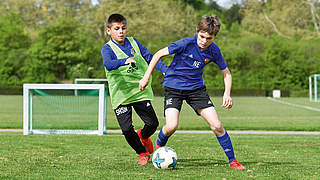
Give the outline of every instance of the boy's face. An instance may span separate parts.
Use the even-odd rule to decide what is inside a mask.
[[[204,31],[199,31],[197,35],[198,35],[197,38],[197,43],[200,49],[207,49],[209,47],[213,40],[214,36],[215,35],[212,35]]]
[[[113,22],[111,28],[107,28],[106,30],[107,32],[115,42],[121,45],[124,45],[124,41],[126,36],[126,31],[127,29],[126,24],[125,24],[122,22]]]

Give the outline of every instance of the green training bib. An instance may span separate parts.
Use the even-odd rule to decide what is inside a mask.
[[[127,37],[134,51],[132,54],[134,54],[134,57],[130,57],[136,61],[135,67],[130,65],[125,65],[121,66],[117,69],[109,71],[105,68],[106,74],[108,81],[108,85],[110,94],[111,102],[113,109],[116,109],[120,104],[124,105],[144,100],[153,100],[153,92],[151,86],[151,76],[150,79],[149,84],[144,91],[140,91],[139,86],[139,82],[143,77],[148,67],[146,60],[142,56],[139,48],[133,37]],[[129,58],[115,43],[110,40],[107,44],[111,47],[118,59]]]

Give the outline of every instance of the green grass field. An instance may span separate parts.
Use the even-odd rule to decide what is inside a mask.
[[[216,97],[211,99],[213,100],[220,119],[226,129],[231,130],[285,130],[290,131],[294,130],[299,131],[320,131],[320,115],[319,111],[314,111],[271,101],[264,97],[233,97],[234,107],[230,110],[226,110],[220,107],[222,101],[222,97]],[[22,96],[6,96],[0,95],[0,102],[11,102],[9,103],[0,103],[0,128],[22,129],[22,117],[23,111],[22,106]],[[184,104],[180,115],[179,128],[181,130],[209,130],[208,126],[202,118],[196,115],[192,109],[186,104]],[[320,103],[309,102],[308,98],[280,98],[281,101],[312,107],[320,110]],[[160,128],[165,122],[163,114],[163,97],[155,97],[153,105],[160,121]],[[109,102],[108,101],[107,122],[107,129],[119,129],[119,126]],[[133,118],[135,127],[138,128],[142,127],[142,122],[134,112]]]
[[[153,179],[202,179],[206,180],[211,179],[305,179],[319,179],[320,175],[320,162],[318,156],[320,152],[320,137],[308,135],[252,135],[240,134],[242,135],[231,134],[236,155],[239,161],[243,163],[247,168],[246,170],[235,170],[228,167],[227,159],[217,141],[215,137],[211,134],[177,134],[173,135],[168,143],[169,146],[175,149],[178,155],[178,163],[176,169],[170,170],[161,170],[155,169],[150,161],[146,166],[141,166],[137,164],[137,156],[131,148],[128,148],[123,136],[119,134],[109,134],[105,136],[65,135],[38,135],[22,136],[21,134],[0,132],[0,179]],[[155,136],[153,136],[151,141],[155,141]]]
[[[320,152],[320,135],[287,135],[263,134],[259,135],[247,134],[230,134],[234,147],[237,159],[248,168],[242,171],[232,169],[228,167],[227,159],[213,134],[174,134],[170,139],[167,145],[175,149],[178,155],[178,164],[175,170],[157,170],[150,162],[145,166],[140,166],[136,163],[138,157],[125,141],[124,137],[120,134],[108,134],[104,136],[74,135],[35,135],[23,136],[21,132],[0,132],[0,179],[154,179],[256,179],[320,179],[320,162],[318,156]],[[280,98],[281,101],[298,105],[293,106],[272,101],[264,97],[234,97],[234,107],[230,110],[221,109],[221,97],[213,98],[220,118],[227,130],[255,130],[320,131],[320,112],[316,109],[320,109],[320,103],[309,102],[308,98]],[[13,129],[22,129],[22,96],[0,96],[0,129],[8,128]],[[180,118],[179,130],[209,130],[206,123],[196,115],[188,105],[184,104]],[[161,127],[165,121],[163,115],[163,101],[162,97],[156,97],[152,103],[158,115]],[[107,125],[109,129],[119,129],[114,113],[109,105],[107,116],[108,120]],[[141,120],[134,114],[134,124],[136,129],[142,127]],[[311,107],[317,110],[310,110],[301,107],[304,106]],[[156,135],[152,139],[153,143]]]

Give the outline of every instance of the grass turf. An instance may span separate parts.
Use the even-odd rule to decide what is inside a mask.
[[[265,97],[234,97],[233,99],[234,107],[230,110],[226,110],[220,107],[222,101],[222,97],[216,97],[212,98],[220,119],[226,129],[231,130],[285,130],[290,131],[294,130],[299,131],[320,131],[320,117],[319,112],[275,102],[269,100]],[[22,106],[22,96],[6,96],[0,95],[0,102],[11,102],[9,103],[0,103],[0,128],[22,129],[22,115],[23,111]],[[179,123],[179,130],[209,130],[209,128],[205,121],[200,117],[196,115],[194,111],[185,103],[184,103],[181,111]],[[320,109],[320,103],[310,102],[308,98],[282,98],[279,100],[300,105],[309,106],[315,108]],[[160,124],[159,128],[165,124],[165,120],[163,116],[163,97],[156,97],[152,104],[158,116]],[[114,113],[110,105],[110,101],[108,101],[107,118],[107,129],[120,129]],[[143,124],[139,117],[133,112],[133,119],[135,127],[139,128],[143,126]],[[64,118],[64,124],[69,118]],[[63,124],[58,125],[63,128]],[[92,124],[87,126],[92,128]],[[72,123],[73,125],[77,125],[76,123]],[[66,126],[65,128],[71,128]]]
[[[167,145],[175,149],[178,155],[178,163],[176,169],[170,170],[156,170],[150,162],[145,166],[141,166],[137,164],[138,157],[125,141],[123,136],[119,134],[111,134],[104,136],[66,135],[38,135],[24,136],[19,133],[0,132],[0,179],[154,179],[259,179],[316,179],[320,177],[320,164],[317,156],[320,151],[319,147],[320,137],[308,135],[263,135],[231,134],[232,139],[237,159],[248,168],[245,170],[235,170],[228,167],[227,159],[213,134],[176,134],[171,137]],[[152,136],[153,143],[156,136]]]

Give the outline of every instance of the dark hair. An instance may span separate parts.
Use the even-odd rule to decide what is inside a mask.
[[[125,24],[127,23],[126,19],[123,15],[119,14],[114,14],[110,15],[107,21],[107,23],[106,23],[108,28],[111,28],[112,24],[112,23],[117,22],[123,22]]]
[[[198,24],[197,28],[197,32],[202,31],[204,31],[212,35],[216,36],[218,33],[220,29],[221,24],[220,23],[218,17],[215,15],[211,15],[213,16],[203,16],[199,23]]]

